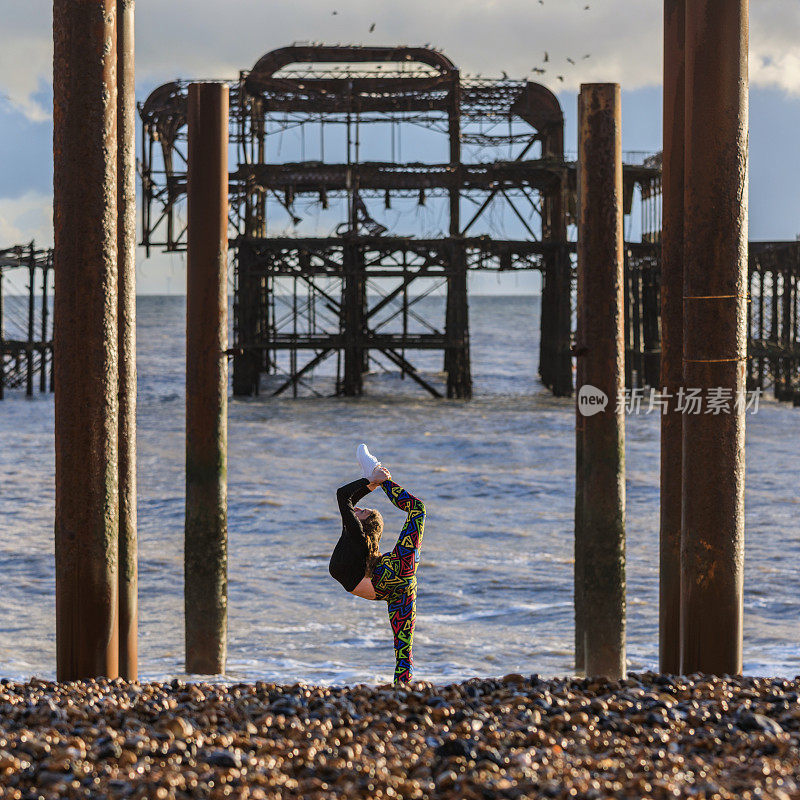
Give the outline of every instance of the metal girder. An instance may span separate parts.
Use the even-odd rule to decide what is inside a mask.
[[[297,361],[298,328],[306,325],[311,343],[323,324],[314,311],[317,305],[338,317],[339,330],[324,333],[345,336],[345,376],[339,383],[347,393],[360,394],[362,366],[365,370],[378,333],[400,317],[402,343],[409,345],[409,325],[445,329],[444,358],[449,397],[471,396],[467,283],[468,270],[539,270],[547,275],[542,330],[544,383],[559,395],[571,392],[570,318],[571,255],[575,244],[568,241],[568,215],[576,185],[574,164],[564,161],[563,116],[557,97],[545,87],[528,81],[465,77],[445,55],[429,48],[333,46],[300,44],[270,52],[230,83],[230,141],[237,154],[229,176],[230,237],[237,256],[234,332],[242,348],[257,335],[273,344],[234,358],[234,392],[257,392],[260,371],[279,371],[279,347],[288,350],[293,389],[312,368]],[[157,88],[142,105],[143,242],[182,251],[186,239],[180,218],[185,195],[186,81],[177,81]],[[398,123],[424,127],[443,139],[447,160],[433,164],[403,157],[392,133],[390,160],[360,158],[360,126]],[[370,217],[363,199],[383,195],[388,209],[392,197],[408,197],[418,193],[420,206],[433,196],[442,212],[440,239],[393,236],[389,220]],[[288,213],[297,227],[304,212],[295,206],[296,197],[328,209],[328,198],[347,198],[347,215],[333,237],[269,237],[273,209]],[[444,325],[431,324],[407,296],[417,278],[445,280],[447,293]],[[516,217],[526,238],[522,241],[463,235],[483,216],[484,227],[493,223],[483,212],[495,198]],[[346,157],[331,160],[325,155],[324,127],[332,124],[346,127]],[[626,198],[637,181],[652,182],[659,169],[637,165],[625,172]],[[277,158],[284,134],[300,137],[302,161]],[[306,125],[319,125],[319,157],[305,158]],[[463,199],[481,207],[464,230],[461,221]],[[383,355],[408,375],[412,367],[389,347]],[[293,302],[278,313],[277,293],[291,284]],[[321,284],[338,281],[343,299],[336,305]],[[375,290],[384,298],[370,310],[367,292]],[[291,326],[291,338],[282,341],[280,327]],[[378,281],[396,281],[383,292]]]

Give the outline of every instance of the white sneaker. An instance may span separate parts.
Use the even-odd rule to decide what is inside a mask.
[[[362,469],[363,477],[369,480],[375,468],[381,465],[380,463],[369,451],[365,443],[361,443],[357,449],[357,459]]]

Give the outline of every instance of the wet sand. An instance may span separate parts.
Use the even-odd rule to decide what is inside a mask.
[[[473,798],[570,797],[601,798],[800,798],[800,679],[675,677],[642,673],[619,682],[567,679],[546,680],[519,675],[439,686],[419,682],[403,688],[359,685],[348,688],[251,684],[91,682],[59,684],[36,681],[0,684],[0,797],[5,798],[223,798]]]

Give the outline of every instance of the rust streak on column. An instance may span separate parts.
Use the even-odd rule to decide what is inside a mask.
[[[576,328],[575,348],[576,362],[575,442],[575,495],[574,518],[574,622],[575,673],[579,675],[585,675],[585,646],[584,563],[586,544],[585,529],[583,517],[584,499],[584,489],[583,480],[584,462],[583,457],[584,417],[580,410],[578,399],[580,388],[586,383],[584,372],[586,347],[583,339],[585,327],[582,311],[584,304],[583,271],[579,264],[577,277]]]
[[[4,357],[5,349],[4,320],[4,306],[3,283],[3,271],[0,267],[0,400],[4,400],[5,370],[5,361]]]
[[[185,619],[186,631],[186,672],[212,674],[225,672],[227,621],[227,350],[228,109],[230,96],[224,83],[199,83],[189,85],[188,106],[188,179],[186,427]]]
[[[625,521],[624,408],[617,400],[624,386],[623,310],[623,211],[620,90],[617,84],[583,84],[579,99],[579,238],[578,242],[579,286],[579,359],[583,361],[578,374],[585,384],[578,391],[578,407],[583,417],[582,447],[577,450],[582,471],[578,484],[582,489],[582,508],[575,511],[583,526],[582,591],[585,675],[618,678],[625,676]],[[588,399],[600,389],[608,403],[601,410]]]
[[[119,415],[119,616],[120,674],[128,680],[135,680],[138,674],[137,661],[138,576],[137,567],[136,400],[137,373],[136,368],[136,199],[134,51],[134,0],[117,0],[118,94],[118,264]]]
[[[584,462],[583,458],[584,416],[580,410],[578,399],[580,387],[586,383],[585,374],[586,353],[584,309],[585,303],[585,293],[583,281],[584,272],[579,263],[577,272],[576,289],[576,324],[574,353],[576,357],[575,387],[576,391],[575,416],[575,495],[574,518],[574,574],[573,578],[574,596],[574,626],[575,672],[579,675],[585,675],[585,625],[586,619],[583,588],[585,584],[584,565],[586,546],[585,526],[583,518],[584,500]],[[561,197],[559,194],[558,203],[559,219],[563,219]],[[566,239],[566,224],[559,225]],[[559,147],[563,155],[563,135]]]
[[[45,345],[48,339],[49,329],[48,285],[49,275],[49,258],[45,256],[42,263],[42,284],[41,307],[41,321],[40,376],[40,392],[45,394],[47,383],[47,361],[48,347]]]
[[[677,394],[683,378],[683,228],[684,210],[685,0],[664,0],[664,45],[662,211],[661,318],[661,384],[669,397],[667,411],[661,417],[660,533],[659,600],[659,648],[661,672],[675,674],[680,671],[680,583],[682,414],[676,410]]]
[[[447,281],[446,319],[445,326],[449,346],[445,352],[445,369],[448,373],[447,384],[447,396],[451,398],[468,399],[472,397],[472,385],[469,328],[468,273],[466,250],[461,230],[460,212],[461,200],[461,86],[460,71],[454,70],[450,74],[451,83],[448,108],[449,168],[459,179],[449,188],[449,234],[448,253],[450,274]]]
[[[684,384],[689,388],[711,389],[719,387],[733,394],[730,413],[683,415],[683,510],[681,604],[681,672],[741,673],[744,539],[745,423],[743,408],[734,406],[733,399],[744,390],[746,345],[748,80],[747,76],[748,0],[693,0],[686,6],[686,108],[684,296]]]
[[[34,332],[35,328],[35,288],[36,266],[35,243],[32,241],[29,246],[28,273],[29,278],[28,295],[28,307],[27,336],[28,344],[26,354],[27,367],[26,374],[26,396],[33,396],[34,356],[33,344],[35,336]]]
[[[117,562],[118,492],[117,453],[118,417],[117,304],[117,173],[116,0],[53,0],[54,57],[54,210],[55,484],[56,638],[58,680],[66,680],[118,675]]]

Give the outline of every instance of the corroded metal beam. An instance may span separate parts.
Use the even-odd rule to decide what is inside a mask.
[[[733,402],[745,388],[747,276],[748,0],[691,0],[686,7],[686,129],[684,225],[684,385],[701,389],[705,398],[712,389],[730,393],[732,400],[728,413],[683,415],[683,434],[681,590],[681,673],[740,674],[742,667],[743,570],[744,552],[745,417],[743,407]]]
[[[224,84],[204,83],[189,86],[189,179],[187,274],[186,443],[185,598],[186,672],[209,674],[224,673],[227,649],[227,330],[228,185],[227,181],[228,115],[228,89]]]
[[[134,76],[134,0],[117,0],[118,162],[118,294],[119,392],[119,663],[121,676],[129,680],[136,680],[138,673],[137,620],[138,616],[136,437],[137,378],[136,363],[136,157],[135,152],[136,120]]]
[[[53,0],[54,59],[54,176],[55,296],[54,300],[55,366],[55,520],[57,679],[69,680],[118,675],[117,533],[118,529],[118,457],[117,220],[117,87],[116,0]]]
[[[659,617],[659,641],[660,671],[676,675],[680,670],[680,582],[682,413],[677,410],[677,394],[683,379],[683,279],[685,90],[685,0],[664,0],[664,48],[662,220],[661,301],[661,384],[669,396],[667,410],[661,418]]]
[[[583,361],[580,373],[583,384],[577,391],[577,406],[582,425],[576,430],[581,474],[577,484],[582,493],[576,497],[576,514],[582,526],[576,530],[576,562],[580,556],[580,570],[575,577],[581,581],[576,623],[583,632],[583,664],[585,675],[616,679],[625,676],[625,509],[624,408],[618,401],[624,385],[623,312],[623,218],[620,90],[618,84],[584,84],[579,97],[579,201],[578,252],[580,324],[576,342],[578,358]],[[591,401],[604,396],[605,404],[602,408]]]

